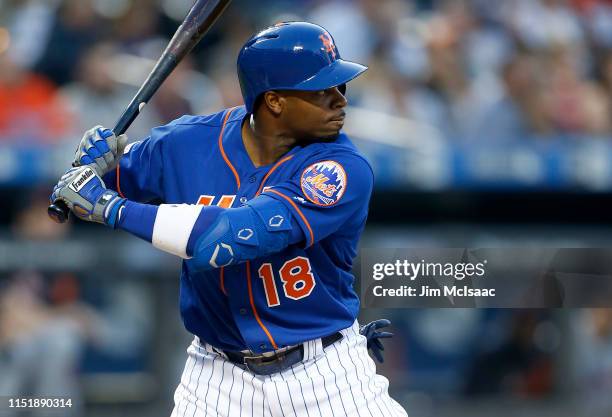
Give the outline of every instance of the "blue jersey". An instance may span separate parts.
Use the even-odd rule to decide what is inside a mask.
[[[289,246],[273,255],[205,272],[190,271],[188,262],[183,262],[180,286],[180,311],[186,329],[204,341],[220,349],[236,351],[248,349],[258,353],[300,343],[327,335],[351,325],[357,317],[360,302],[353,288],[352,264],[366,219],[374,179],[371,167],[344,133],[334,140],[294,147],[273,164],[259,167],[254,166],[243,144],[241,128],[247,112],[242,106],[207,116],[185,116],[165,126],[153,129],[151,136],[127,149],[116,170],[105,177],[106,184],[128,199],[139,202],[182,203],[239,207],[262,193],[281,202],[289,209],[304,235],[303,242]]]

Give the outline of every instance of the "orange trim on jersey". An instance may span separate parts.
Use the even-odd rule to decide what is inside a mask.
[[[232,172],[235,178],[237,184],[237,188],[240,188],[240,179],[238,174],[236,170],[228,158],[224,150],[222,142],[223,135],[226,124],[229,117],[235,108],[233,108],[228,110],[224,119],[218,139],[218,143],[222,157]]]
[[[289,197],[274,189],[268,189],[267,192],[271,192],[278,195],[283,198],[291,204],[291,205],[298,214],[306,226],[308,230],[310,237],[310,244],[306,246],[309,247],[314,243],[314,235],[311,227],[309,223],[304,215],[299,208]]]
[[[120,186],[120,166],[121,165],[117,164],[116,169],[116,189],[119,194],[122,198],[126,198],[124,194],[122,192]]]
[[[231,208],[232,205],[236,197],[236,195],[222,195],[217,205],[222,208]]]
[[[259,325],[265,333],[271,343],[272,347],[276,350],[279,349],[271,334],[261,320],[255,306],[252,289],[250,267],[250,261],[247,261],[246,263],[247,283],[250,302],[254,316]]]
[[[241,185],[239,176],[236,170],[228,158],[224,150],[222,142],[224,130],[228,119],[230,115],[236,107],[228,110],[224,118],[218,140],[218,145],[222,156],[225,162],[228,166],[232,172],[235,178],[237,186],[237,189],[239,189]],[[227,294],[224,285],[224,269],[225,268],[221,267],[220,272],[220,287],[223,292],[227,297]],[[229,207],[233,203],[235,196],[233,197],[229,205]],[[223,196],[221,201],[223,201]]]
[[[214,199],[214,196],[206,195],[201,195],[198,200],[197,203],[198,205],[211,206]]]
[[[224,284],[224,266],[220,267],[220,287],[223,293],[227,296],[227,293]]]
[[[264,177],[260,186],[255,196],[259,195],[261,193],[265,183],[270,175],[277,169],[280,165],[289,160],[294,156],[290,155],[278,161],[267,173]]]

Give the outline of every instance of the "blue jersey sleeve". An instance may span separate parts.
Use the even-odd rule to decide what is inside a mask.
[[[142,202],[148,202],[156,200],[164,201],[163,188],[163,154],[164,143],[170,133],[170,129],[166,126],[152,129],[151,136],[141,141],[129,144],[116,169],[103,176],[107,187],[115,190],[122,196],[133,201]]]
[[[366,219],[373,186],[373,172],[367,161],[358,154],[346,152],[339,154],[321,155],[302,165],[295,176],[288,181],[265,189],[264,194],[283,202],[292,212],[303,231],[307,247],[333,234],[350,234],[362,227]]]

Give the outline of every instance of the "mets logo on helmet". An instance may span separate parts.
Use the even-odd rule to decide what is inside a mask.
[[[336,51],[335,46],[331,37],[327,32],[322,33],[324,34],[319,35],[319,38],[322,42],[324,51],[327,52],[330,63],[334,61],[336,58]]]
[[[303,193],[309,201],[320,206],[330,206],[338,202],[344,193],[346,188],[347,181],[346,174],[342,166],[337,162],[331,160],[327,160],[312,164],[303,171],[301,178],[301,188]]]

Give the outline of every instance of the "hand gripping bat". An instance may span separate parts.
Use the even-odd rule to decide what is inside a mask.
[[[112,130],[116,136],[123,135],[138,115],[144,106],[151,98],[159,88],[163,82],[176,67],[181,60],[188,54],[207,32],[232,0],[196,0],[182,23],[176,32],[149,75],[120,117]],[[48,208],[48,215],[58,223],[64,223],[68,218],[70,211],[63,201],[57,199]]]

